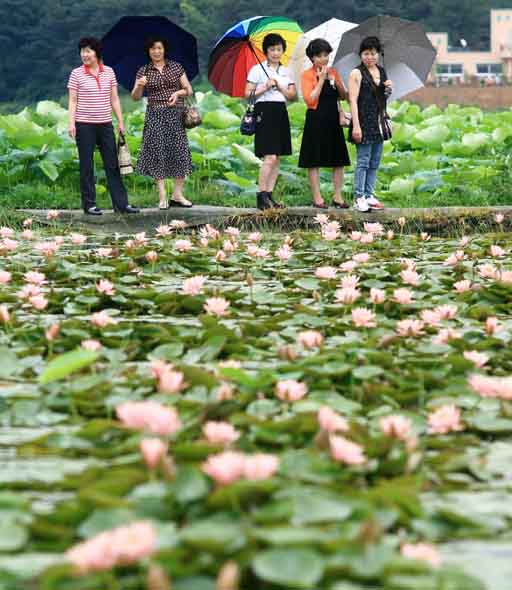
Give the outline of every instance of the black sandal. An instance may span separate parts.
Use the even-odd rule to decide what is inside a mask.
[[[332,207],[342,209],[349,209],[349,205],[345,202],[344,201],[340,203],[340,202],[333,200],[332,203]]]
[[[272,209],[272,205],[269,198],[269,193],[267,192],[261,191],[263,192],[259,192],[256,194],[257,200],[257,208],[260,210]]]
[[[194,205],[192,203],[188,204],[183,203],[175,200],[174,199],[170,199],[169,202],[169,208],[173,207],[190,208]]]

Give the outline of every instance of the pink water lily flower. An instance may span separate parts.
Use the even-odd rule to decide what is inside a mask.
[[[248,239],[249,241],[257,243],[261,241],[263,237],[263,236],[261,232],[253,232],[248,235]]]
[[[178,239],[174,244],[175,249],[179,252],[186,252],[190,251],[193,247],[192,243],[190,240],[186,239]]]
[[[457,306],[446,304],[445,305],[441,305],[435,308],[434,311],[436,313],[444,320],[449,320],[453,319],[457,316],[458,310]]]
[[[283,244],[281,247],[276,250],[275,255],[283,262],[285,262],[289,260],[293,255],[293,251],[288,244]]]
[[[490,252],[491,256],[495,258],[502,257],[506,255],[506,251],[504,249],[497,245],[491,245],[490,248]]]
[[[114,296],[115,294],[115,289],[113,283],[108,280],[104,279],[102,279],[96,284],[96,288],[97,292],[103,295],[110,296]]]
[[[483,397],[502,399],[507,401],[512,400],[512,376],[502,377],[491,377],[483,375],[477,375],[475,374],[470,377],[468,381],[472,389]]]
[[[343,290],[344,289],[350,288],[355,289],[357,288],[361,278],[355,275],[350,275],[349,273],[349,275],[342,277],[340,282],[340,286]]]
[[[171,220],[170,225],[173,229],[183,230],[184,229],[189,225],[183,220],[173,219],[175,220]]]
[[[0,304],[0,321],[3,323],[7,323],[9,322],[11,318],[10,313],[7,307],[7,306],[2,304],[1,306]]]
[[[365,252],[361,252],[363,253],[354,254],[352,258],[353,261],[363,264],[369,261],[370,257],[369,253]]]
[[[101,343],[99,341],[91,339],[86,339],[81,342],[81,347],[85,349],[85,350],[89,350],[94,352],[98,352],[102,347]]]
[[[230,445],[240,438],[240,434],[230,423],[221,421],[208,421],[203,427],[203,434],[209,443],[217,445]]]
[[[210,455],[206,461],[202,465],[201,470],[214,480],[217,485],[228,485],[240,479],[244,476],[245,460],[243,453],[232,451],[226,451],[216,455]]]
[[[187,387],[188,385],[185,381],[184,375],[182,372],[173,370],[171,366],[168,366],[165,370],[161,371],[158,378],[158,390],[163,393],[172,394],[178,393]]]
[[[335,297],[336,301],[347,305],[353,303],[359,299],[361,295],[360,291],[355,288],[343,288],[335,290]]]
[[[409,543],[405,543],[401,548],[401,554],[406,558],[425,562],[429,563],[432,567],[437,568],[441,565],[441,557],[437,549],[433,545],[425,543],[419,543],[415,544]]]
[[[249,480],[254,480],[256,481],[269,479],[278,471],[279,465],[279,460],[276,456],[268,454],[258,453],[259,454],[250,455],[245,457],[243,472],[244,477]]]
[[[308,389],[306,384],[292,379],[282,380],[277,382],[275,388],[275,393],[277,397],[283,401],[292,402],[298,401],[304,397],[307,393]]]
[[[322,346],[324,340],[323,336],[320,332],[313,330],[309,330],[301,332],[297,335],[297,343],[306,349],[310,349],[317,348]]]
[[[117,566],[135,563],[151,555],[156,551],[157,543],[157,536],[153,525],[148,522],[140,521],[128,525],[105,531],[86,541],[76,545],[66,552],[66,559],[74,565],[79,574],[84,574],[109,570]]]
[[[471,290],[472,289],[472,285],[471,281],[466,279],[467,280],[462,280],[454,283],[453,288],[454,286],[454,290],[458,293],[463,293]]]
[[[324,266],[315,268],[315,277],[324,280],[332,280],[336,278],[337,272],[337,268],[330,266]]]
[[[168,448],[168,444],[157,438],[143,438],[140,443],[140,449],[144,460],[147,466],[151,469],[155,469],[164,457],[166,456]]]
[[[410,437],[412,430],[412,423],[410,419],[400,415],[391,415],[380,418],[379,423],[382,432],[387,436],[405,441]]]
[[[87,240],[87,236],[82,234],[77,233],[73,233],[70,237],[71,241],[74,245],[83,245]]]
[[[493,279],[495,280],[499,279],[500,274],[498,269],[492,264],[486,263],[487,264],[480,265],[477,269],[479,276],[483,278]]]
[[[167,224],[160,224],[156,229],[156,235],[159,237],[166,237],[172,234],[172,228]]]
[[[337,432],[347,432],[349,429],[349,425],[346,419],[338,414],[329,407],[327,406],[322,406],[319,410],[317,416],[320,428],[324,431],[331,434]]]
[[[36,309],[36,310],[41,311],[47,308],[49,301],[41,294],[38,295],[34,295],[28,298],[29,303]]]
[[[351,273],[359,266],[359,263],[355,260],[350,260],[340,264],[340,270],[344,272]]]
[[[360,239],[360,243],[363,244],[369,244],[373,242],[374,242],[374,234],[370,233],[363,233]]]
[[[158,254],[156,251],[152,250],[147,252],[146,251],[145,258],[149,264],[154,264],[158,259]]]
[[[114,325],[118,323],[115,319],[108,315],[106,311],[102,310],[102,311],[91,314],[91,323],[97,327],[102,328],[106,327],[110,325]]]
[[[364,226],[364,231],[371,234],[379,235],[383,235],[384,233],[384,228],[382,224],[378,222],[372,223],[367,222],[369,223],[364,223],[363,228]]]
[[[58,335],[60,331],[60,326],[58,323],[54,323],[56,324],[53,324],[45,330],[45,335],[46,339],[50,342],[54,340]]]
[[[460,431],[464,429],[464,427],[460,421],[460,410],[455,405],[452,404],[448,405],[443,405],[428,415],[428,432],[432,434],[445,434],[452,432]]]
[[[485,330],[488,335],[493,335],[500,331],[501,331],[502,327],[499,323],[498,319],[495,317],[489,317],[486,319],[485,326]]]
[[[37,271],[28,271],[28,272],[24,274],[24,278],[27,283],[30,283],[35,285],[39,285],[46,284],[47,282],[45,274]]]
[[[3,238],[13,238],[15,234],[14,230],[12,228],[5,226],[4,226],[0,228],[0,237]]]
[[[381,304],[385,301],[386,297],[385,291],[382,290],[377,288],[371,288],[370,291],[370,299],[373,304]]]
[[[484,353],[481,353],[477,351],[473,350],[474,351],[464,351],[463,355],[465,359],[471,362],[478,368],[483,367],[489,360],[489,356]]]
[[[376,326],[376,316],[374,312],[366,308],[354,308],[351,313],[353,322],[356,327],[363,327],[368,328]]]
[[[341,436],[333,435],[329,436],[330,451],[331,457],[336,461],[351,466],[357,466],[365,464],[367,461],[367,457],[365,456],[363,447]]]
[[[402,305],[412,304],[413,299],[413,292],[406,288],[398,288],[393,291],[393,297],[394,301]]]
[[[407,269],[400,272],[400,276],[403,282],[410,285],[414,286],[418,286],[421,282],[420,275],[416,271]]]
[[[176,433],[181,427],[181,423],[178,414],[174,408],[168,407],[153,401],[142,401],[140,402],[126,402],[117,406],[116,411],[117,416],[126,427],[137,430],[146,431],[162,436],[170,436]]]
[[[197,275],[184,280],[182,286],[182,290],[184,294],[194,296],[199,295],[201,292],[205,282],[207,280],[205,276],[201,275]]]
[[[47,220],[54,220],[58,218],[60,213],[59,212],[58,210],[49,210],[47,213]]]
[[[11,273],[7,271],[1,270],[0,273],[0,284],[6,284],[10,282],[12,277],[12,275]]]
[[[225,299],[221,297],[213,297],[207,299],[203,307],[207,314],[211,315],[215,315],[221,317],[227,316],[229,313],[230,302]]]
[[[413,337],[418,336],[423,334],[424,323],[420,320],[412,319],[403,319],[405,320],[398,321],[396,325],[396,330],[399,335],[405,337],[409,336]]]

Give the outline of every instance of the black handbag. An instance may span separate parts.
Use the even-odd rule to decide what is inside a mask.
[[[242,135],[251,136],[255,134],[256,128],[256,119],[254,111],[255,109],[255,90],[253,90],[249,96],[247,109],[242,118],[240,126],[240,132]]]

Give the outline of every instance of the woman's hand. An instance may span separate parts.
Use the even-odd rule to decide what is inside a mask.
[[[348,121],[344,111],[340,109],[339,114],[339,122],[340,126],[344,127],[347,125]]]
[[[393,82],[389,79],[384,82],[384,86],[391,89],[393,88]]]
[[[178,100],[180,96],[180,91],[175,91],[171,96],[168,102],[168,106],[172,107],[176,105]]]
[[[317,74],[319,79],[319,81],[323,83],[327,79],[328,73],[328,67],[326,66],[322,66],[321,68],[317,70]]]
[[[118,126],[120,136],[125,134],[125,128],[124,123],[119,123]]]
[[[142,76],[136,80],[136,86],[140,88],[144,88],[147,84],[147,78],[146,76]]]
[[[76,137],[76,127],[74,123],[70,123],[68,127],[68,134],[70,138],[75,139]]]
[[[278,88],[278,84],[276,80],[273,78],[268,78],[265,84],[265,90],[269,90],[273,88]]]
[[[360,126],[354,126],[352,132],[352,138],[354,142],[358,144],[361,143],[362,139],[362,131]]]

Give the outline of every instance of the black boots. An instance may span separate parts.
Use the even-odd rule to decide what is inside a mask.
[[[284,205],[274,200],[272,196],[272,192],[264,191],[257,193],[257,208],[262,210],[266,209],[277,208],[284,208]]]
[[[265,191],[260,191],[262,192],[257,192],[256,196],[257,198],[257,208],[261,210],[269,209],[273,208],[273,206],[269,198],[269,193]]]

